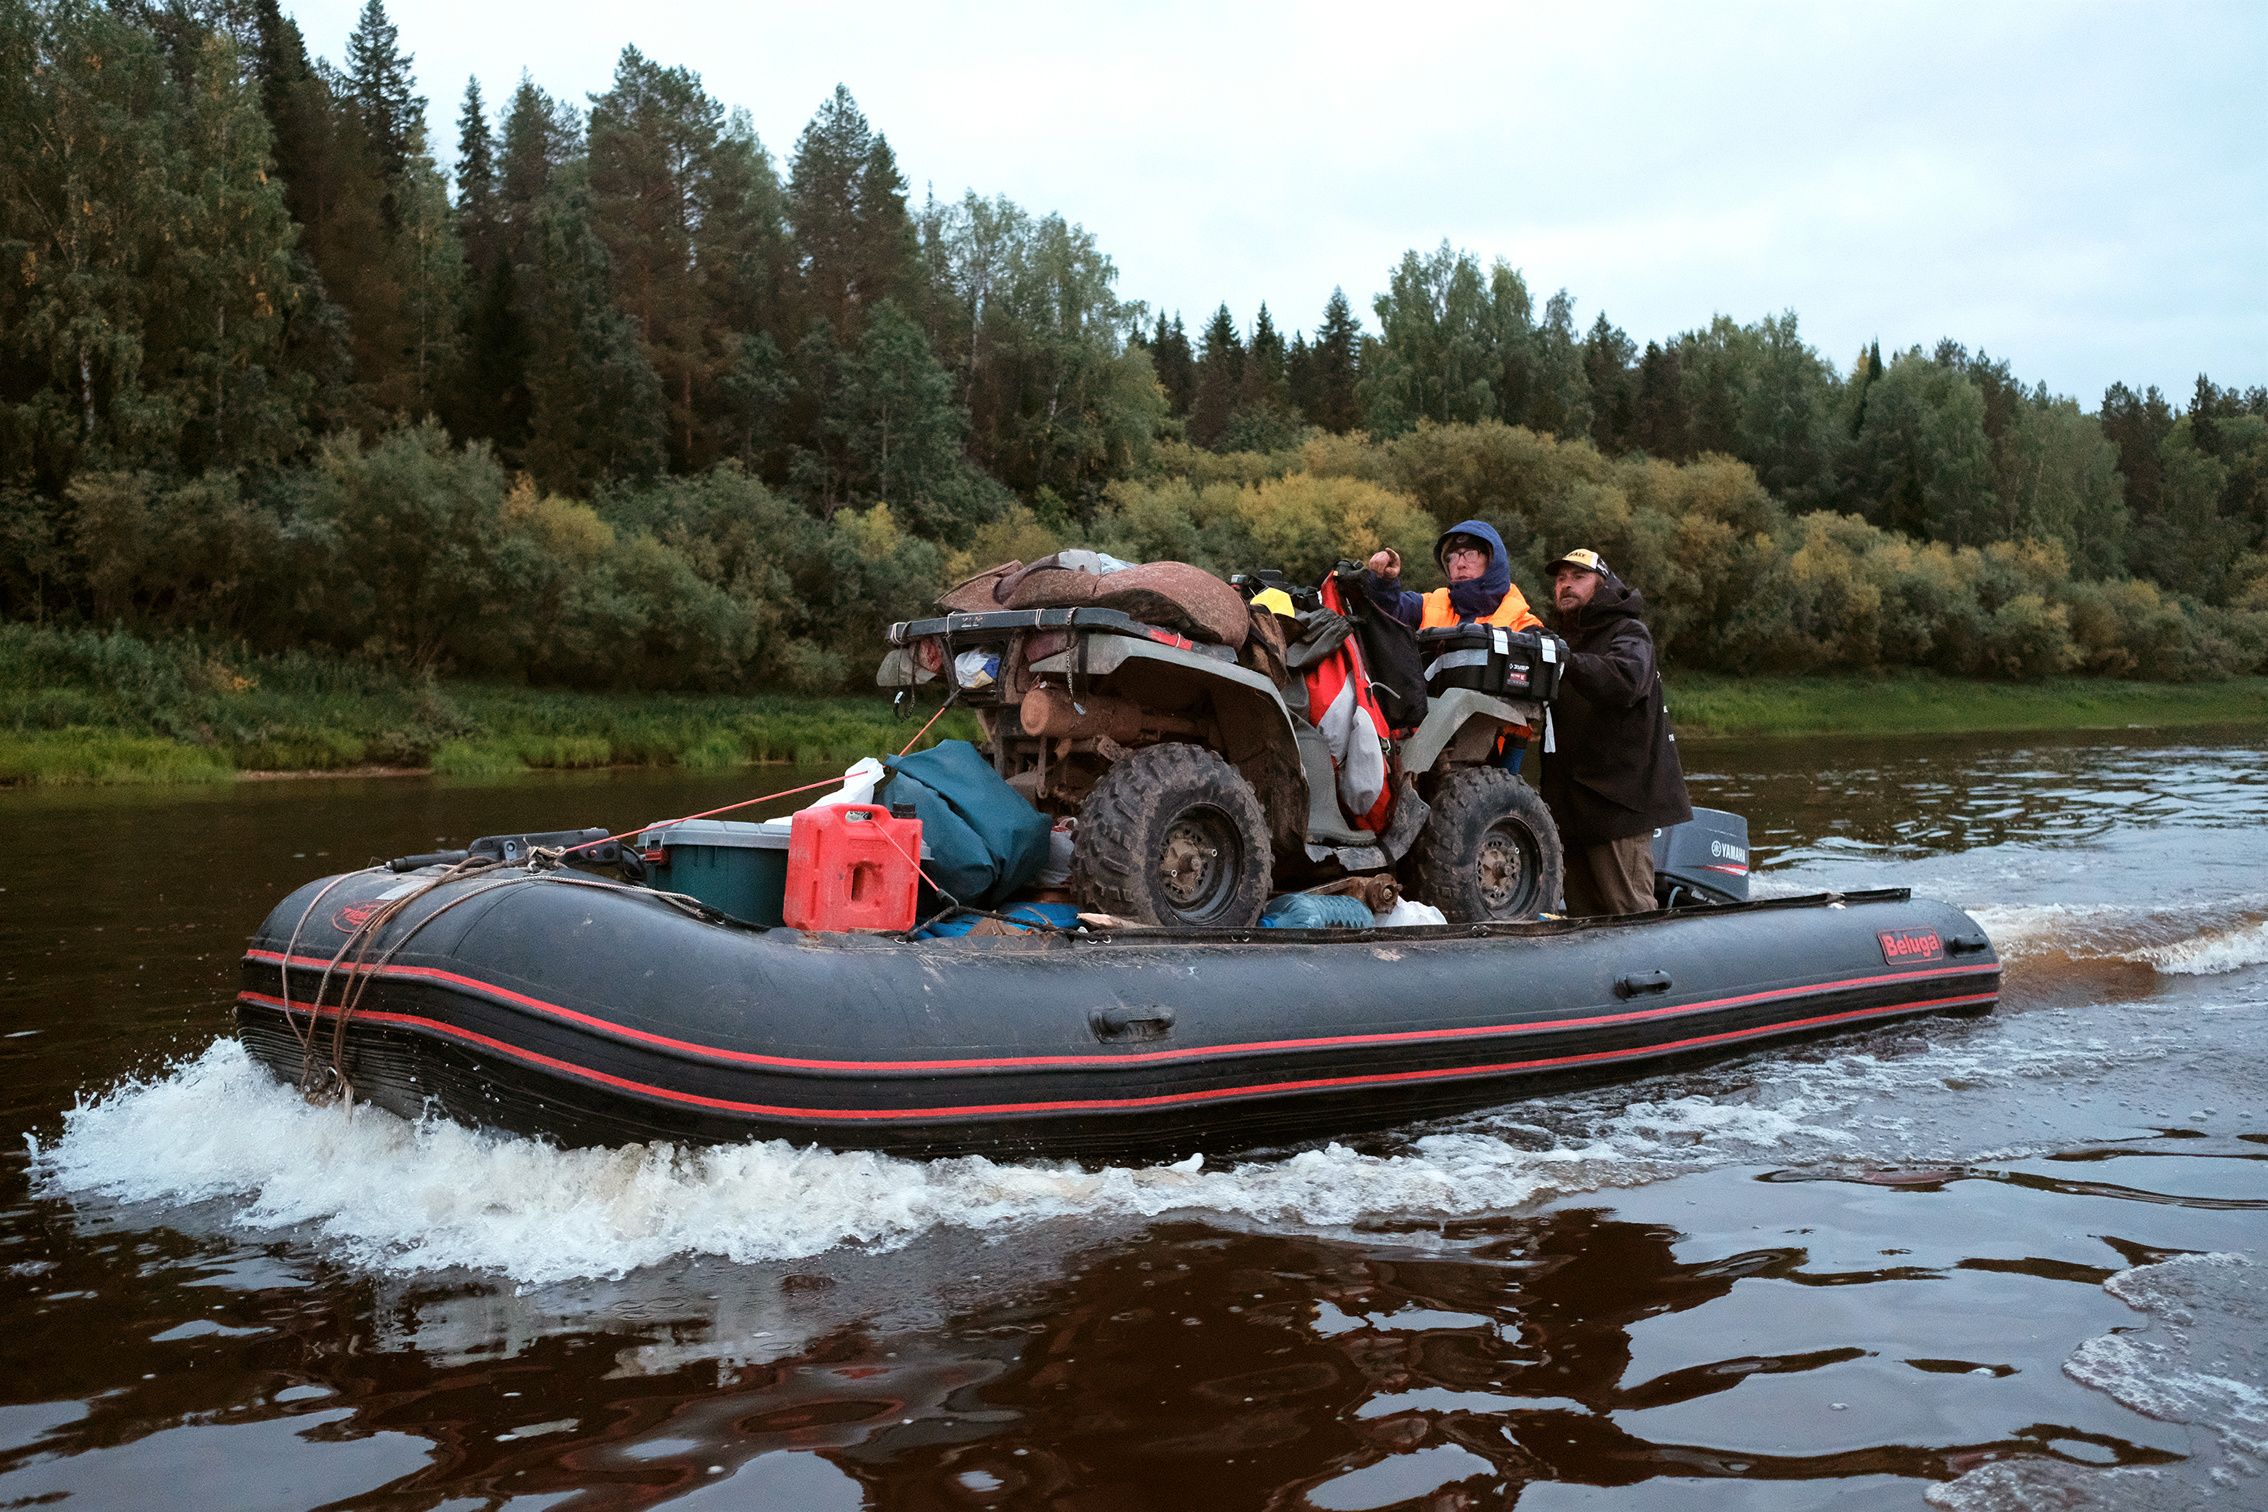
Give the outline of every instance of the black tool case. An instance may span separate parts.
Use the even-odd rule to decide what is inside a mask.
[[[1557,637],[1541,631],[1512,631],[1496,626],[1476,623],[1418,631],[1417,637],[1429,695],[1436,696],[1455,688],[1473,689],[1493,696],[1548,701],[1555,699],[1567,659],[1567,645]]]

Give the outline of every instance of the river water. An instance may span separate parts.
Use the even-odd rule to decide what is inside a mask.
[[[638,822],[788,785],[793,774],[604,773],[489,787],[416,779],[249,784],[218,792],[0,792],[15,859],[0,895],[0,1508],[713,1508],[1452,1508],[2268,1508],[2268,758],[2256,736],[2172,740],[2135,733],[2067,739],[1717,742],[1687,748],[1696,800],[1749,814],[1764,893],[1903,884],[1971,910],[2007,959],[2003,1008],[1983,1021],[1929,1020],[1339,1144],[1153,1170],[895,1159],[768,1146],[575,1152],[299,1102],[247,1062],[228,1035],[239,950],[271,903],[304,878],[489,832]]]

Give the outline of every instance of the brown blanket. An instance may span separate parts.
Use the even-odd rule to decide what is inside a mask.
[[[1091,606],[1118,610],[1137,620],[1204,641],[1242,648],[1252,624],[1243,597],[1217,576],[1193,565],[1169,561],[1153,562],[1102,575],[1062,567],[1052,558],[1027,566],[1017,561],[996,566],[955,586],[935,602],[949,613],[987,612],[992,610]]]

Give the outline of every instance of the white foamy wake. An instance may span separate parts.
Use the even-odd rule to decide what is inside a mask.
[[[1984,1149],[1949,1114],[1978,1088],[2080,1080],[2156,1052],[2014,1025],[1982,1039],[1953,1029],[1941,1043],[1912,1035],[1822,1056],[1763,1056],[1698,1073],[1528,1101],[1431,1126],[1371,1154],[1339,1146],[1209,1167],[1086,1168],[1065,1161],[915,1160],[770,1143],[711,1147],[632,1146],[572,1151],[437,1120],[409,1123],[378,1110],[308,1106],[227,1039],[158,1079],[128,1083],[67,1113],[61,1139],[32,1149],[43,1191],[176,1206],[202,1204],[244,1230],[296,1232],[345,1262],[396,1275],[462,1266],[534,1283],[621,1275],[677,1257],[712,1255],[743,1263],[799,1259],[847,1245],[886,1250],[950,1229],[996,1234],[1053,1218],[1141,1219],[1179,1209],[1282,1228],[1334,1229],[1379,1214],[1465,1215],[1516,1208],[1561,1194],[1636,1185],[1692,1169],[1761,1160],[1978,1158],[2008,1154],[1998,1127]]]
[[[2200,976],[2225,974],[2268,962],[2268,920],[2260,916],[2265,900],[2256,893],[2220,900],[2210,908],[2151,909],[2125,904],[2043,904],[1979,906],[1968,911],[1989,936],[2004,961],[2011,964],[2056,951],[2074,959],[2124,960],[2147,964],[2164,974]]]
[[[2199,976],[2225,974],[2268,962],[2268,921],[2255,921],[2248,926],[2221,930],[2210,929],[2189,938],[2129,952],[2124,958],[2148,963],[2161,973]]]
[[[1528,1151],[1482,1135],[1436,1135],[1410,1154],[1368,1156],[1334,1145],[1285,1159],[1211,1170],[1168,1167],[1085,1169],[1067,1162],[998,1163],[981,1157],[928,1161],[790,1147],[785,1142],[681,1149],[663,1145],[568,1151],[433,1119],[412,1124],[378,1110],[310,1106],[283,1087],[229,1039],[159,1080],[130,1083],[67,1113],[61,1140],[32,1150],[43,1190],[97,1194],[124,1202],[235,1202],[234,1222],[249,1229],[303,1229],[350,1263],[396,1272],[470,1266],[540,1283],[581,1276],[615,1276],[689,1252],[748,1262],[806,1257],[848,1243],[888,1249],[941,1226],[984,1229],[1074,1215],[1144,1216],[1190,1208],[1278,1223],[1337,1226],[1374,1212],[1487,1212],[1630,1178],[1611,1146]]]
[[[2118,926],[2133,918],[2136,911],[2130,906],[2038,904],[2030,905],[1984,905],[1967,910],[1992,941],[1997,954],[2010,963],[2048,948],[2069,949],[2075,937],[2085,939],[2099,935],[2106,926]]]

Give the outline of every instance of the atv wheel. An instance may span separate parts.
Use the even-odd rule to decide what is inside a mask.
[[[1134,750],[1113,764],[1086,799],[1074,837],[1071,885],[1082,906],[1154,924],[1246,927],[1257,921],[1267,901],[1272,861],[1265,814],[1247,781],[1219,755],[1191,744],[1167,743]]]
[[[1482,767],[1455,772],[1440,785],[1428,820],[1408,853],[1415,896],[1438,907],[1452,923],[1533,919],[1539,911],[1556,907],[1563,883],[1563,855],[1556,827],[1540,797],[1525,782],[1500,768]]]

